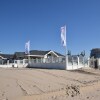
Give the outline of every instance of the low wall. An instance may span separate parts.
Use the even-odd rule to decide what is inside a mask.
[[[17,67],[20,68],[25,67],[38,68],[43,68],[47,69],[45,68],[50,69],[58,69],[69,70],[73,70],[78,69],[86,66],[82,64],[84,63],[79,62],[79,58],[77,62],[72,61],[74,62],[68,62],[68,64],[66,67],[66,62],[68,61],[64,62],[65,61],[61,62],[63,61],[53,62],[54,61],[48,62],[49,61],[44,62],[37,59],[36,60],[36,61],[32,59],[29,61],[26,59],[22,59],[24,60],[14,60],[14,63],[13,67]]]
[[[76,63],[72,64],[69,63],[67,67],[66,67],[65,63],[32,63],[32,62],[28,64],[23,64],[25,65],[21,64],[14,64],[4,65],[0,65],[1,68],[9,68],[13,67],[24,68],[28,66],[28,67],[35,68],[39,68],[52,69],[56,69],[69,70],[73,70],[78,69],[84,67],[88,67],[86,64],[85,66],[82,64],[77,65]]]
[[[18,64],[17,67],[20,68],[25,68],[29,65],[27,64]]]
[[[78,69],[78,65],[76,63],[70,64],[72,63],[69,63],[66,69],[69,70],[71,70]]]
[[[0,65],[0,68],[11,68],[12,66],[12,64],[8,64],[10,65]]]
[[[55,69],[67,69],[65,67],[65,63],[29,63],[29,65],[28,66],[32,68],[42,68]]]
[[[69,70],[73,70],[85,67],[88,67],[83,65],[84,64],[79,64],[79,65],[75,63],[71,64],[70,62],[66,68],[66,64],[64,63],[34,63],[30,62],[28,66],[28,67],[35,68],[41,68],[54,69],[58,69]]]

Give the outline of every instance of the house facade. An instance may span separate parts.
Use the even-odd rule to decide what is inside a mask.
[[[42,63],[49,62],[54,62],[61,61],[64,56],[59,53],[56,52],[51,50],[47,51],[37,50],[31,50],[29,54],[25,54],[25,52],[16,52],[13,54],[0,54],[0,64],[4,64],[4,61],[6,64],[8,59],[10,62],[14,62],[12,61],[17,60],[29,59],[35,62],[44,62]]]
[[[9,59],[9,63],[13,63],[13,54],[0,54],[0,64],[6,64]]]
[[[51,50],[47,51],[35,50],[31,50],[29,54],[28,55],[24,53],[26,52],[15,52],[14,57],[14,59],[19,60],[25,59],[29,59],[35,62],[45,62],[43,63],[48,62],[53,62],[54,61],[55,62],[59,60],[63,60],[62,59],[64,56],[59,53],[55,52]]]

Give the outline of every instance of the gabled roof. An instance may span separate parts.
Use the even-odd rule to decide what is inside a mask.
[[[31,50],[30,53],[30,55],[42,55],[43,56],[49,53],[49,52],[53,52],[54,53],[58,56],[63,56],[63,55],[54,51],[48,50],[48,51],[36,50]]]
[[[47,54],[51,53],[51,52],[58,56],[64,56],[62,54],[49,50],[48,51],[36,50],[31,50],[29,55],[34,56],[42,56],[42,57],[46,55]],[[25,57],[26,53],[25,55],[25,52],[15,52],[14,56],[15,55],[18,57]]]
[[[54,51],[58,56],[65,56],[61,54]]]
[[[30,57],[31,55],[34,56],[38,56],[36,57],[41,56],[42,57],[51,53],[55,54],[57,57],[62,56],[63,56],[63,55],[54,51],[50,50],[46,51],[38,50],[31,50],[30,53]],[[13,54],[0,54],[0,57],[3,59],[7,58],[5,59],[16,58],[24,58],[26,54],[24,53],[26,52],[16,52]]]
[[[13,58],[13,54],[0,54],[1,57],[6,58],[8,59]]]
[[[30,53],[30,55],[45,55],[49,52],[51,51],[47,51],[35,50],[31,50]]]

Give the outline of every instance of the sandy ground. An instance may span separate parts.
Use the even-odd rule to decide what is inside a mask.
[[[59,70],[49,69],[31,69],[25,68],[21,69],[13,68],[8,68],[6,69],[0,68],[0,100],[100,100],[100,70],[88,69],[82,69],[74,71]]]

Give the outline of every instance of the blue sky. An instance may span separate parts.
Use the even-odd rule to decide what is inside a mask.
[[[68,26],[67,27],[67,46],[68,50],[71,50],[72,54],[77,54],[84,50],[85,50],[87,55],[89,55],[91,49],[94,48],[99,48],[100,46],[100,0],[0,0],[0,51],[2,51],[2,53],[13,53],[16,51],[25,51],[25,44],[29,39],[31,43],[31,50],[53,50],[64,54],[65,50],[61,44],[60,31],[60,27],[64,25]]]

